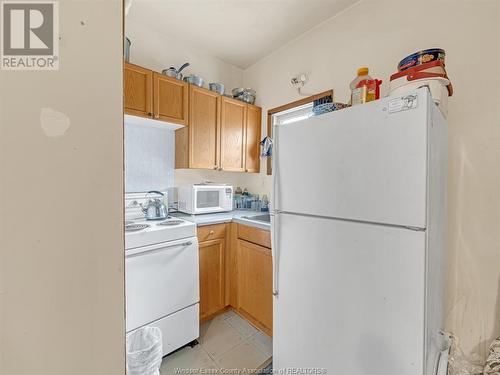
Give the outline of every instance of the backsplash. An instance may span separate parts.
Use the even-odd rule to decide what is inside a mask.
[[[152,126],[144,126],[128,124],[126,122],[124,131],[125,137],[125,192],[142,192],[152,190],[166,191],[170,187],[174,186],[175,135],[174,130]]]
[[[175,171],[175,186],[180,186],[208,181],[218,183],[227,183],[237,187],[246,188],[250,191],[257,194],[269,194],[271,189],[271,177],[263,174],[234,172],[188,169],[179,169]]]

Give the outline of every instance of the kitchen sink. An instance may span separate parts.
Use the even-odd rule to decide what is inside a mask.
[[[261,214],[263,215],[247,216],[243,216],[242,219],[246,219],[247,220],[260,222],[268,224],[270,223],[270,214]]]

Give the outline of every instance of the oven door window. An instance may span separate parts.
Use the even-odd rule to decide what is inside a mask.
[[[197,208],[199,209],[210,208],[216,208],[220,207],[220,200],[219,191],[211,191],[209,190],[205,191],[201,190],[203,191],[197,191]]]

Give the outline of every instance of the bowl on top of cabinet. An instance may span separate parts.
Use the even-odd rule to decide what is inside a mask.
[[[245,102],[250,104],[254,104],[255,103],[256,95],[256,91],[250,88],[233,88],[232,93],[234,98]]]
[[[204,80],[202,77],[192,74],[187,76],[186,75],[183,80],[188,83],[199,87],[203,87],[204,85]]]
[[[224,95],[225,90],[225,86],[221,83],[209,83],[209,88],[210,90],[215,92],[221,95]]]

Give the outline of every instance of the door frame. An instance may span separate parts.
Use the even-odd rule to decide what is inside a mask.
[[[326,96],[333,96],[333,89],[331,89],[326,91],[291,102],[268,110],[267,113],[267,136],[272,138],[272,116],[277,113],[307,104],[313,102]],[[267,157],[267,175],[272,175],[272,157]]]

